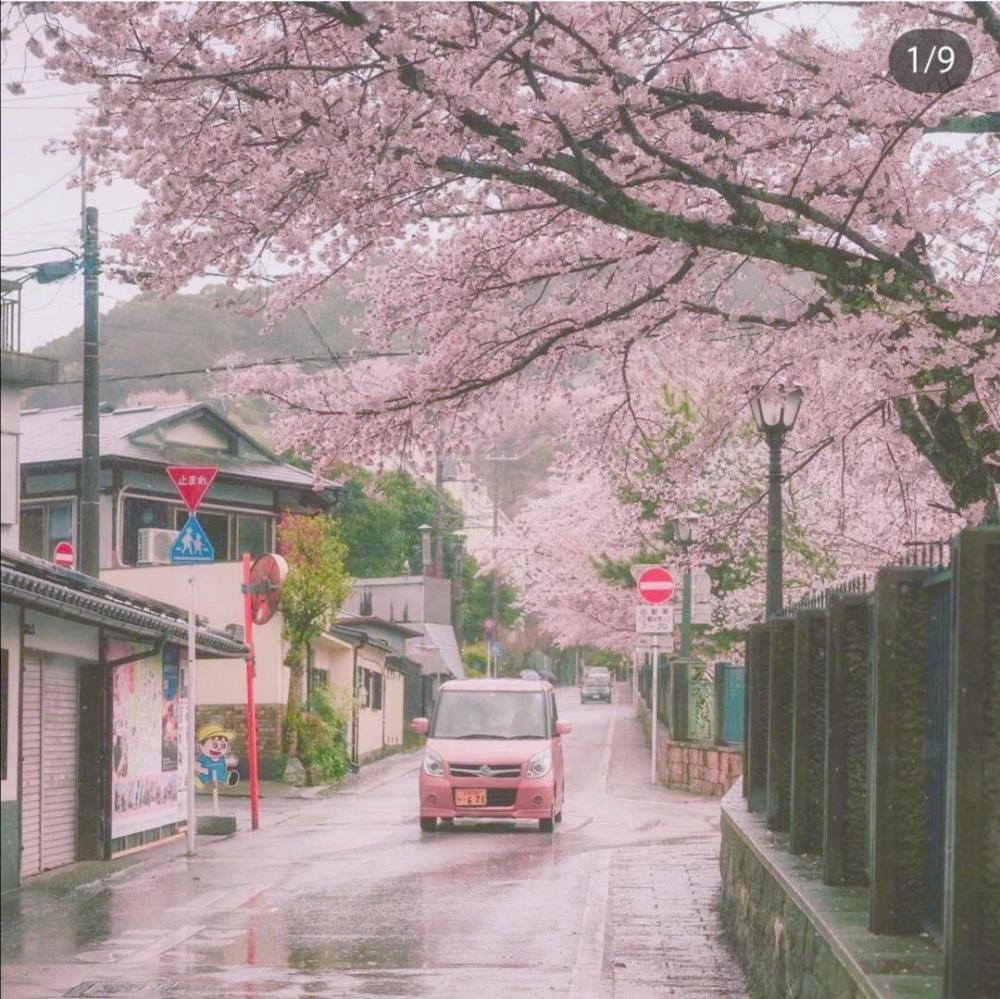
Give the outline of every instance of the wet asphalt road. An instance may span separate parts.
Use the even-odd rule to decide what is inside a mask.
[[[162,847],[125,868],[97,865],[39,877],[3,899],[2,990],[5,999],[66,996],[283,997],[333,996],[642,998],[664,996],[743,998],[745,987],[718,934],[714,908],[718,885],[718,801],[665,791],[649,784],[648,758],[629,704],[580,706],[576,689],[559,691],[561,715],[575,724],[565,741],[567,793],[564,821],[553,834],[539,833],[535,823],[460,823],[431,835],[418,831],[415,757],[390,762],[380,779],[364,781],[354,789],[316,800],[264,801],[262,831],[219,841],[199,840],[199,856],[189,860],[175,847]]]

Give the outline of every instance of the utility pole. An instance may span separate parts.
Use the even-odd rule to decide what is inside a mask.
[[[493,642],[495,643],[499,628],[499,583],[497,559],[498,515],[499,463],[494,460],[493,465],[492,500],[492,547],[493,563],[491,575],[491,617],[493,621]],[[495,658],[491,657],[494,675],[499,674]]]
[[[99,415],[100,399],[99,366],[99,276],[100,262],[98,240],[98,209],[93,207],[85,207],[83,213],[84,332],[83,359],[83,423],[81,491],[79,538],[80,550],[79,565],[80,571],[95,578],[99,575],[100,561],[100,515],[99,511],[100,467]]]
[[[433,576],[437,578],[443,578],[443,488],[444,474],[442,440],[439,435],[435,450],[435,476],[434,499],[434,533]]]

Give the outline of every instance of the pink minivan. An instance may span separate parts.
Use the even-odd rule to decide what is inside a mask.
[[[428,734],[419,780],[420,824],[422,831],[435,831],[438,819],[449,821],[459,817],[537,819],[541,830],[551,832],[562,817],[564,794],[564,766],[561,736],[572,730],[570,724],[557,718],[555,691],[548,682],[516,679],[452,680],[441,685],[431,720],[416,717],[411,723],[411,731]]]

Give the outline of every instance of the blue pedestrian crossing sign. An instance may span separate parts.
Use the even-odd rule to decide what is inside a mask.
[[[214,549],[208,537],[195,514],[191,513],[175,539],[170,554],[172,563],[191,564],[210,563],[214,561]]]

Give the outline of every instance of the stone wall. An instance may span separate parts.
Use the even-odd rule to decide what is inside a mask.
[[[265,704],[256,704],[256,719],[259,775],[262,780],[279,778],[283,771],[285,758],[282,749],[282,721],[285,710],[285,704]],[[199,704],[196,711],[196,723],[198,727],[207,722],[217,722],[235,733],[231,750],[239,759],[238,769],[242,779],[248,779],[246,740],[246,709],[244,705],[234,704],[203,705]]]
[[[940,996],[943,955],[934,941],[923,937],[878,936],[861,932],[867,921],[869,891],[862,887],[823,885],[819,857],[797,857],[787,851],[787,837],[767,830],[765,816],[747,812],[738,786],[723,798],[721,859],[722,889],[720,916],[724,930],[746,974],[751,995],[758,999],[853,999],[902,995]]]
[[[703,743],[678,742],[670,740],[666,728],[659,724],[658,729],[657,770],[660,782],[668,787],[687,790],[709,796],[720,796],[726,793],[742,772],[742,748],[734,746],[719,746]],[[645,739],[649,741],[649,713],[640,699],[636,709]]]

